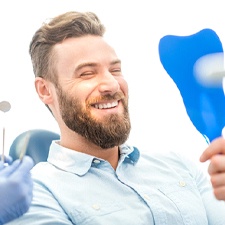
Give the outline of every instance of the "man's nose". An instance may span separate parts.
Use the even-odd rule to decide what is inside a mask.
[[[114,76],[109,72],[104,73],[101,77],[100,76],[98,88],[100,93],[105,94],[113,94],[119,91],[120,87],[119,83],[115,76]]]

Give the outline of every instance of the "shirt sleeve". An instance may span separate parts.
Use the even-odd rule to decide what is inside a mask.
[[[36,182],[34,184],[34,189],[35,195],[33,199],[32,204],[28,212],[26,213],[21,217],[9,223],[6,224],[8,225],[22,225],[26,224],[39,225],[71,225],[73,224],[66,214],[60,206],[59,204],[49,191],[42,185]]]

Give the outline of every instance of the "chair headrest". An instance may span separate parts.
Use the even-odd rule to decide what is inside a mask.
[[[24,132],[18,135],[14,140],[10,147],[9,154],[13,159],[14,160],[19,158],[20,156],[21,149],[22,149],[25,142],[24,142],[27,135],[28,134],[29,134],[29,138],[26,149],[25,150],[25,154],[30,156],[34,161],[35,164],[42,161],[47,161],[48,154],[49,150],[49,148],[53,140],[59,140],[61,136],[57,133],[48,130],[42,129],[33,129]]]

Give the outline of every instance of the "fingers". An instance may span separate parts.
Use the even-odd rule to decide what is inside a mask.
[[[207,149],[204,151],[200,157],[200,161],[203,162],[210,160],[210,162],[208,168],[208,172],[211,178],[211,182],[213,187],[215,197],[219,200],[225,200],[225,139],[222,137],[220,137],[211,142]]]
[[[211,182],[214,189],[214,193],[215,197],[219,200],[225,200],[225,174],[223,173],[219,174],[215,174],[211,176]]]
[[[218,188],[214,188],[214,193],[215,197],[219,200],[225,200],[225,186],[222,186]]]
[[[214,155],[216,156],[212,156],[210,162],[209,166],[208,167],[208,173],[211,175],[218,173],[224,172],[225,170],[225,155]]]
[[[3,162],[1,160],[0,163],[0,171],[5,167]]]
[[[200,157],[200,162],[204,162],[210,159],[213,155],[220,154],[225,154],[225,139],[222,137],[220,137],[216,139],[211,142],[210,144],[202,154]]]
[[[18,192],[20,191],[21,193],[24,192],[28,194],[28,191],[32,189],[33,183],[30,171],[32,168],[34,164],[33,160],[28,156],[24,156],[23,160],[15,160],[13,164],[18,162],[19,164],[15,170],[9,175],[8,180],[10,180],[12,185],[13,185]]]
[[[31,170],[34,165],[34,163],[32,159],[28,156],[24,156],[22,161],[20,161],[20,164],[17,170],[15,171],[15,175],[19,176],[29,172]]]
[[[225,174],[223,173],[219,174],[215,174],[211,176],[211,182],[213,187],[216,188],[223,186],[225,186]]]
[[[11,165],[7,166],[3,169],[0,172],[0,176],[4,176],[7,177],[13,174],[16,176],[21,176],[28,173],[30,171],[34,164],[33,160],[28,156],[25,156],[21,162],[19,159],[18,159],[14,161]]]
[[[0,161],[0,170],[1,170],[6,166],[3,164],[8,163],[6,164],[11,164],[12,162],[12,157],[10,156],[4,156],[4,161]]]
[[[208,169],[208,171],[211,177],[211,183],[213,187],[215,197],[219,200],[225,200],[225,161],[225,156],[223,155],[214,155],[216,156],[212,156],[211,159]]]
[[[5,177],[7,177],[11,175],[18,167],[20,163],[19,160],[14,161],[11,165],[7,166],[5,166],[0,172],[0,176]]]
[[[4,163],[6,163],[11,164],[13,160],[11,156],[4,156]]]

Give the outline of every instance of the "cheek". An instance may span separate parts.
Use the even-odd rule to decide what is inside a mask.
[[[88,102],[91,96],[95,95],[93,94],[96,88],[95,87],[93,84],[87,82],[87,83],[81,85],[77,85],[75,89],[74,87],[71,91],[70,89],[70,96],[73,96],[78,102],[79,100],[80,106],[81,104],[82,109],[86,109],[88,104]]]
[[[119,80],[118,81],[118,82],[120,86],[121,91],[123,92],[125,96],[128,96],[128,83],[125,81],[127,80],[121,79]]]
[[[71,96],[73,96],[78,99],[86,99],[89,94],[91,93],[94,88],[92,83],[90,82],[82,82],[74,84],[69,87],[67,87],[67,93]]]

